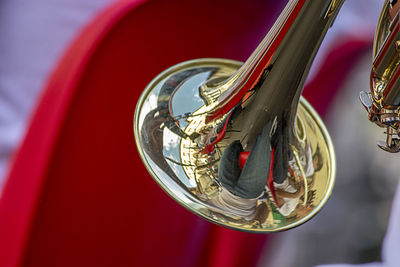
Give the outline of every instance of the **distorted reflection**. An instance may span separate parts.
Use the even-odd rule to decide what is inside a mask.
[[[199,92],[199,88],[207,81],[217,81],[229,76],[234,72],[236,65],[230,62],[223,67],[218,67],[207,65],[202,68],[187,68],[172,75],[164,74],[141,102],[144,106],[137,122],[144,156],[147,165],[161,186],[168,184],[167,192],[184,205],[196,213],[213,221],[231,227],[247,230],[277,231],[286,229],[302,222],[301,218],[314,215],[317,206],[326,201],[326,193],[331,190],[332,183],[329,179],[331,172],[322,162],[330,157],[326,145],[318,142],[316,136],[321,134],[321,129],[316,129],[312,121],[315,119],[307,106],[301,101],[295,125],[295,131],[288,131],[284,125],[288,123],[282,117],[264,118],[264,126],[256,138],[242,143],[247,131],[241,127],[244,120],[243,111],[253,96],[249,94],[233,109],[218,119],[206,124],[206,116],[218,94],[206,99]],[[172,188],[169,180],[175,181]],[[322,169],[325,174],[317,175]],[[154,175],[156,169],[161,171]],[[286,130],[289,134],[283,135]]]

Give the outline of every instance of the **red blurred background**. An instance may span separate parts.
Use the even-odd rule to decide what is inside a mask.
[[[144,87],[161,71],[177,63],[194,58],[209,57],[229,58],[244,61],[265,35],[287,1],[268,0],[230,1],[130,0],[104,4],[104,10],[95,15],[77,31],[69,46],[55,62],[37,101],[24,138],[12,160],[0,200],[0,266],[253,266],[267,263],[265,250],[274,252],[277,237],[243,233],[222,228],[197,217],[175,203],[155,184],[141,162],[135,146],[132,123],[136,103]],[[372,36],[347,36],[343,39],[331,38],[329,46],[319,60],[320,64],[305,90],[305,96],[323,116],[327,113],[335,95],[344,84],[358,60],[370,49]]]

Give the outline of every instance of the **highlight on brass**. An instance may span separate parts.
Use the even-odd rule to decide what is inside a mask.
[[[266,123],[252,145],[245,147],[241,141],[246,134],[244,111],[256,96],[253,92],[248,95],[233,109],[218,119],[205,123],[213,103],[206,105],[199,88],[208,82],[220,80],[234,74],[240,66],[238,62],[214,59],[202,59],[183,63],[164,72],[148,86],[139,103],[135,125],[141,155],[148,169],[155,179],[172,197],[195,213],[212,221],[236,229],[259,232],[271,232],[287,229],[300,224],[312,217],[326,201],[333,185],[334,163],[332,147],[328,135],[317,114],[305,100],[301,99],[295,122],[295,128],[289,142],[282,134],[283,125],[277,118],[261,120]]]
[[[137,147],[147,169],[161,187],[179,203],[194,213],[223,226],[251,232],[272,232],[284,230],[300,225],[314,216],[323,206],[331,194],[335,176],[335,158],[331,140],[319,116],[301,95],[302,88],[312,62],[322,40],[335,18],[344,0],[318,1],[292,0],[287,5],[268,34],[245,63],[221,59],[198,59],[176,65],[163,72],[147,86],[137,104],[134,121],[134,130]]]
[[[362,91],[360,94],[360,99],[368,113],[369,120],[375,123],[380,127],[385,128],[386,140],[378,142],[378,146],[386,151],[394,153],[400,151],[400,139],[398,138],[400,129],[399,125],[400,121],[400,84],[399,80],[400,70],[400,39],[399,26],[400,28],[399,14],[400,2],[396,0],[386,1],[383,7],[378,24],[375,37],[373,57],[373,65],[370,78],[371,89],[369,93]]]

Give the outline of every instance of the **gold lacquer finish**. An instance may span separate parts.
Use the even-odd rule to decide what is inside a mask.
[[[335,177],[335,158],[331,140],[321,120],[309,104],[300,96],[304,82],[314,57],[326,32],[333,22],[342,4],[342,0],[319,1],[291,0],[287,5],[269,33],[245,63],[219,59],[200,59],[182,63],[167,70],[154,79],[146,88],[137,105],[134,121],[134,131],[138,149],[145,165],[158,184],[179,203],[191,211],[217,224],[240,230],[265,233],[285,230],[300,225],[314,216],[324,205],[331,193]]]
[[[331,5],[329,10],[328,12],[328,16],[333,16],[331,15],[337,14],[338,9],[340,8],[344,1],[338,0],[333,0],[330,5]]]
[[[371,73],[371,85],[370,92],[361,92],[360,97],[361,101],[369,114],[369,119],[381,127],[386,129],[386,140],[378,143],[378,146],[388,152],[400,152],[400,139],[398,138],[400,130],[400,83],[399,79],[400,75],[400,22],[399,17],[400,1],[385,1],[379,20],[375,36],[373,56],[373,65]]]
[[[226,117],[209,124],[205,123],[207,114],[213,105],[205,105],[203,100],[197,92],[199,86],[209,81],[224,79],[234,74],[241,66],[239,62],[220,59],[200,59],[182,63],[167,70],[158,76],[145,90],[138,103],[134,123],[135,136],[140,154],[148,170],[160,186],[172,197],[182,205],[197,214],[215,223],[231,228],[254,232],[274,232],[288,229],[301,224],[310,219],[326,202],[332,190],[335,174],[335,161],[333,149],[328,133],[319,117],[305,99],[301,98],[297,115],[293,145],[290,149],[294,152],[292,159],[288,162],[289,168],[283,185],[277,185],[273,193],[267,183],[262,190],[262,194],[253,201],[254,205],[248,215],[220,203],[219,198],[225,189],[218,176],[220,160],[224,150],[244,129],[240,127],[240,114],[227,127],[224,138],[218,143],[212,153],[201,153],[200,138],[190,138],[195,133],[203,133],[205,137],[212,136],[213,128]],[[179,129],[174,127],[178,124],[168,125],[170,121],[179,122]],[[177,85],[180,89],[173,96]],[[170,101],[174,97],[177,103]]]

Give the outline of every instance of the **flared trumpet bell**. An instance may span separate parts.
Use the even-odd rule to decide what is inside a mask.
[[[334,19],[343,1],[317,1],[291,0],[287,5],[268,35],[245,63],[220,59],[200,59],[181,63],[163,72],[147,86],[137,104],[134,121],[134,133],[140,155],[149,172],[161,187],[182,206],[212,222],[231,228],[253,232],[274,232],[288,229],[300,225],[314,216],[326,202],[332,191],[335,177],[335,159],[333,147],[327,130],[316,112],[300,95],[306,77],[312,61],[324,35]]]
[[[210,124],[205,123],[208,110],[212,105],[207,106],[198,92],[198,88],[210,81],[225,79],[235,73],[242,64],[234,61],[218,59],[201,59],[183,63],[173,67],[160,74],[145,90],[138,103],[134,123],[134,130],[139,152],[149,172],[162,188],[179,203],[191,211],[215,223],[228,227],[246,231],[259,232],[273,232],[288,229],[301,224],[313,217],[326,202],[332,190],[335,174],[335,161],[333,147],[328,133],[319,116],[306,100],[301,98],[296,120],[295,137],[290,147],[291,157],[288,163],[289,167],[283,181],[279,184],[273,181],[273,167],[261,177],[265,182],[254,181],[259,177],[250,177],[247,182],[259,185],[247,200],[244,196],[245,209],[237,198],[231,202],[220,200],[228,185],[219,176],[222,156],[226,148],[247,130],[240,127],[243,122],[239,111],[229,113],[220,119]],[[274,155],[267,147],[261,150]],[[246,101],[250,101],[253,96],[249,95]],[[255,159],[258,165],[267,162],[259,162]]]

